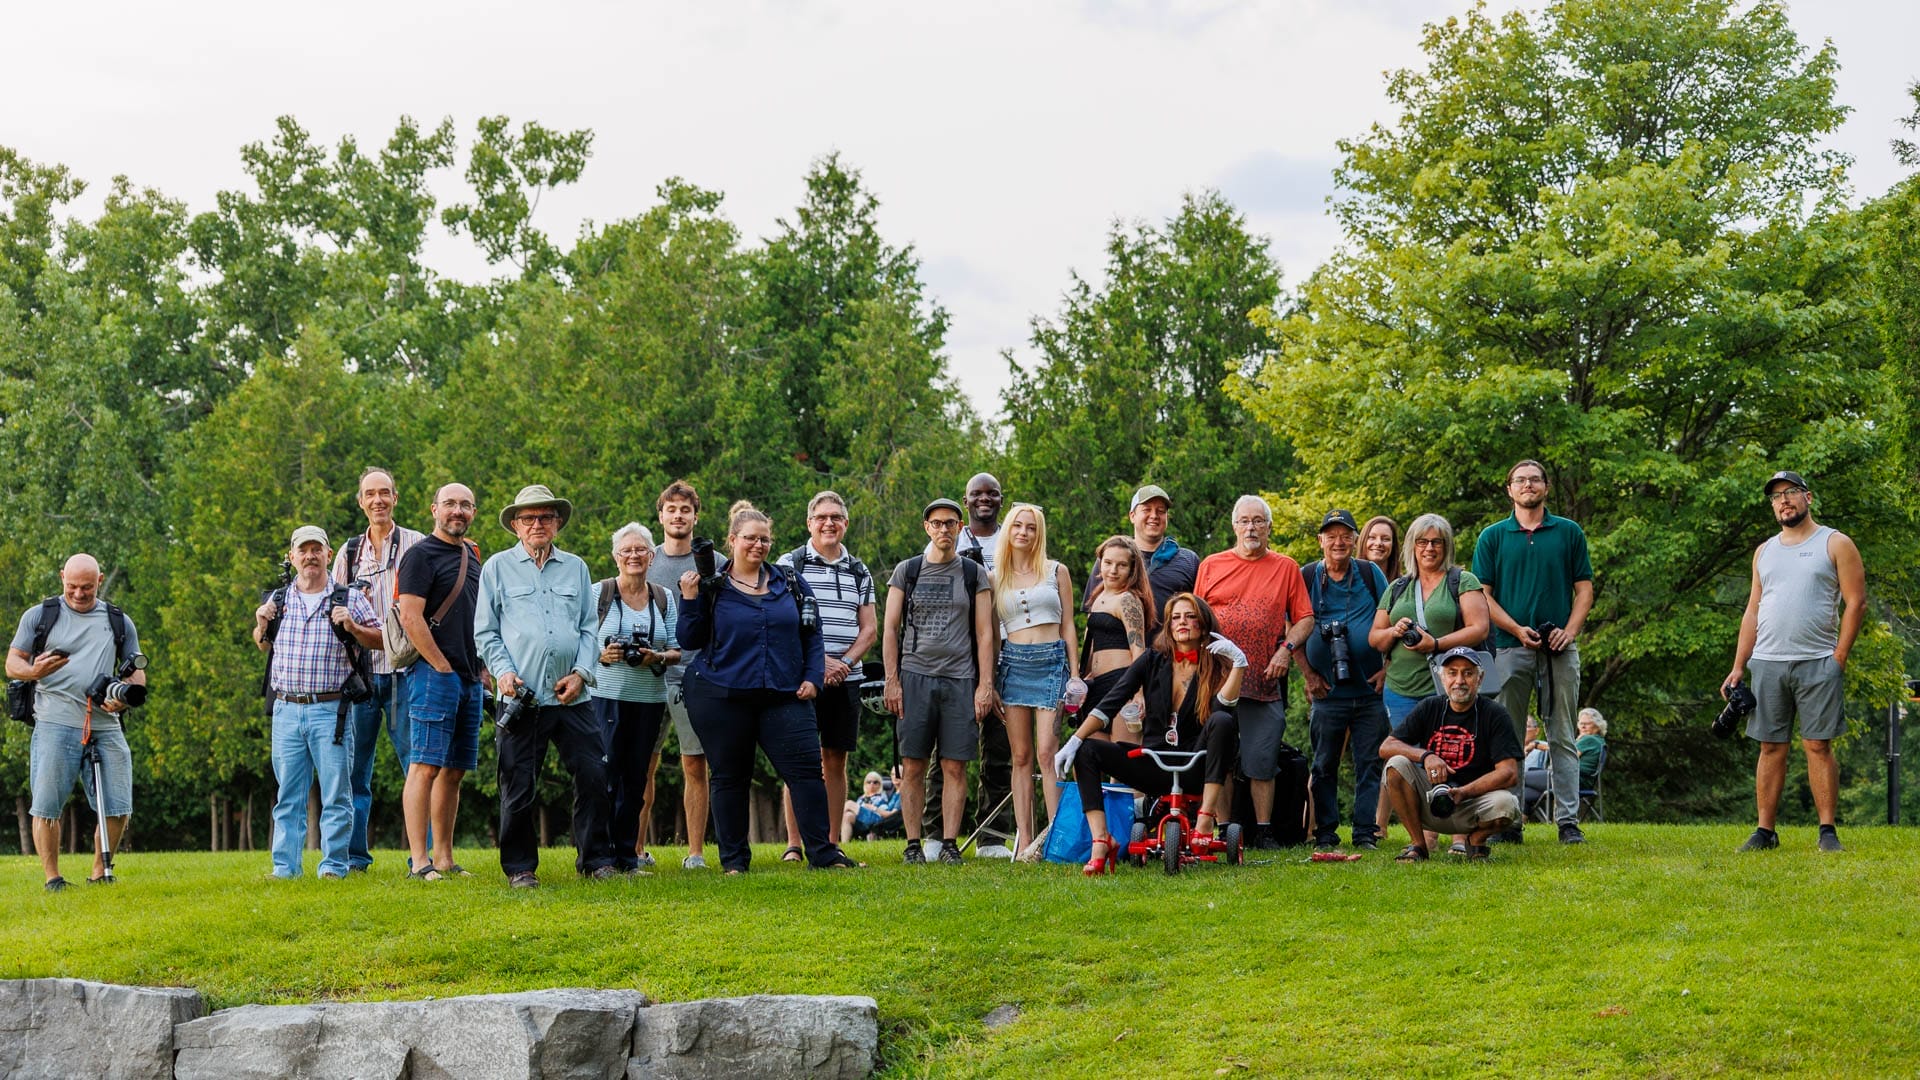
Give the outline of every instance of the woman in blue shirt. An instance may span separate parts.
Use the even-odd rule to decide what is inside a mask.
[[[744,501],[732,507],[727,539],[733,558],[717,570],[714,581],[703,583],[696,569],[680,577],[679,642],[700,652],[685,674],[684,691],[689,719],[706,751],[710,774],[711,815],[723,867],[729,875],[749,869],[748,807],[756,745],[790,790],[809,864],[817,869],[857,866],[830,837],[820,744],[812,702],[824,680],[824,649],[814,612],[811,627],[803,626],[803,609],[813,609],[812,593],[804,581],[769,564],[772,540],[768,516]]]

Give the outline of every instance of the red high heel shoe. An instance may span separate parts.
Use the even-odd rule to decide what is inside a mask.
[[[1194,838],[1198,839],[1202,837],[1212,838],[1217,830],[1217,815],[1211,812],[1200,811],[1195,814],[1194,821]],[[1198,828],[1198,819],[1206,816],[1215,827],[1204,830]]]
[[[1115,840],[1109,835],[1104,837],[1093,837],[1092,844],[1105,846],[1106,850],[1105,854],[1090,858],[1083,868],[1083,876],[1094,876],[1113,873],[1117,862]]]

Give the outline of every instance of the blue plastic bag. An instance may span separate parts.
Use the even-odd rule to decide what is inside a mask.
[[[1083,864],[1091,857],[1092,841],[1076,783],[1061,783],[1062,791],[1057,813],[1047,836],[1044,857],[1048,862]],[[1118,843],[1125,844],[1131,833],[1134,816],[1134,794],[1131,788],[1117,785],[1103,785],[1103,795],[1109,830]]]

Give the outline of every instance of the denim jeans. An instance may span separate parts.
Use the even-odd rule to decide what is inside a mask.
[[[272,719],[272,763],[279,790],[273,811],[272,862],[275,877],[298,877],[302,871],[302,851],[306,838],[309,787],[317,771],[321,798],[320,823],[321,860],[317,871],[345,876],[349,868],[347,849],[353,822],[350,776],[354,749],[353,725],[348,725],[340,744],[333,743],[338,702],[298,704],[276,699]]]
[[[365,869],[373,863],[369,848],[369,818],[372,801],[371,784],[382,715],[404,779],[410,759],[407,682],[403,673],[372,675],[373,696],[367,701],[351,706],[354,749],[351,777],[353,822],[348,849],[349,864],[354,869]]]
[[[1312,743],[1312,770],[1315,811],[1316,842],[1338,842],[1339,808],[1338,776],[1342,751],[1350,744],[1356,774],[1352,826],[1353,840],[1377,839],[1375,817],[1381,782],[1383,765],[1378,752],[1387,732],[1387,711],[1380,696],[1369,694],[1358,697],[1330,697],[1313,701],[1309,719]]]
[[[1388,688],[1382,691],[1382,702],[1387,713],[1388,723],[1391,730],[1398,730],[1405,718],[1422,699],[1401,695]]]

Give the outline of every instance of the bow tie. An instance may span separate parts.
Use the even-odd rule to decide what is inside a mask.
[[[1198,664],[1200,653],[1197,649],[1184,651],[1176,648],[1173,654],[1174,659],[1176,663]]]

